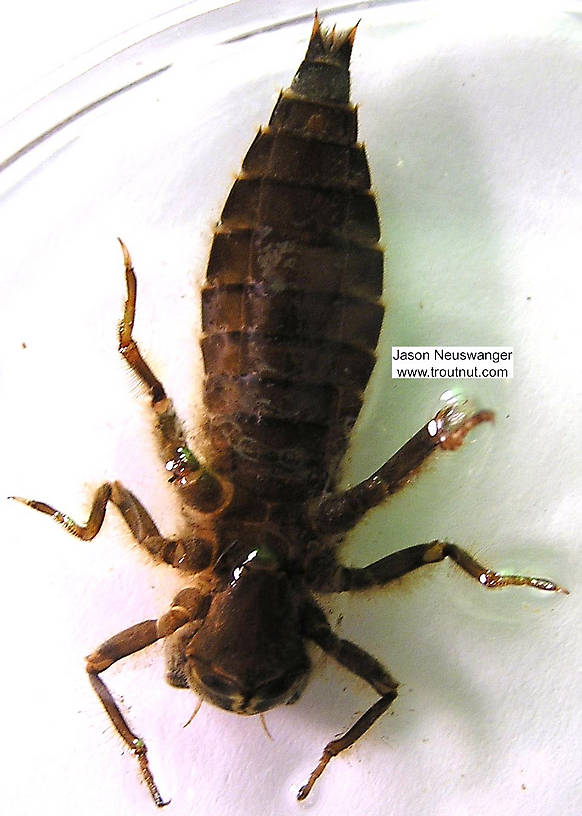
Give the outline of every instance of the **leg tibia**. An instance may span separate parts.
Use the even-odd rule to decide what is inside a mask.
[[[132,752],[137,758],[141,773],[156,806],[162,807],[169,803],[164,801],[158,789],[149,766],[147,755],[147,747],[144,741],[133,732],[125,720],[106,685],[97,674],[89,673],[89,679],[94,690],[100,700],[117,732]]]
[[[425,554],[425,561],[429,563],[434,560],[439,561],[448,556],[453,560],[466,572],[486,588],[501,588],[507,586],[528,586],[545,591],[560,592],[568,594],[568,590],[556,584],[549,579],[516,575],[503,575],[486,568],[474,559],[464,550],[451,543],[434,541]]]
[[[307,797],[314,785],[325,769],[331,759],[347,748],[354,744],[374,723],[388,708],[397,696],[396,690],[383,696],[365,712],[345,734],[329,742],[325,747],[318,764],[310,776],[306,784],[299,789],[297,798],[300,802]]]

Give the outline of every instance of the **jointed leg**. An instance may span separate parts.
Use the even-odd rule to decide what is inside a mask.
[[[339,564],[331,565],[326,573],[321,572],[312,583],[313,590],[324,592],[338,592],[382,586],[422,566],[442,561],[449,556],[464,571],[486,588],[499,588],[507,586],[527,586],[546,591],[567,593],[566,589],[545,578],[528,577],[519,575],[503,575],[486,568],[469,555],[466,551],[451,543],[436,540],[425,544],[412,546],[389,555],[363,568],[348,568]]]
[[[328,496],[314,503],[311,509],[312,524],[319,534],[331,534],[344,532],[352,528],[366,512],[408,483],[420,466],[436,449],[453,450],[461,445],[466,435],[478,424],[494,419],[491,411],[480,411],[468,417],[459,411],[458,406],[450,405],[440,411],[390,458],[387,462],[366,480],[343,493]]]
[[[65,528],[68,532],[84,541],[92,540],[100,530],[104,520],[106,506],[111,496],[111,487],[110,483],[105,483],[96,491],[88,520],[85,525],[79,525],[69,516],[43,502],[16,496],[7,497],[50,516]]]
[[[212,542],[197,538],[179,539],[169,539],[161,536],[155,523],[138,499],[118,482],[104,484],[96,491],[88,520],[85,525],[77,523],[67,515],[43,502],[17,497],[11,498],[52,517],[69,532],[84,541],[91,540],[97,535],[103,523],[107,504],[110,501],[117,506],[135,539],[141,545],[153,556],[181,569],[196,572],[203,570],[210,565],[213,555],[213,547]]]
[[[147,647],[157,640],[170,634],[190,620],[192,610],[180,605],[175,605],[157,621],[151,620],[137,624],[119,633],[103,643],[88,657],[86,667],[91,684],[119,735],[137,758],[143,778],[157,807],[161,807],[167,804],[161,797],[150,769],[147,757],[147,748],[145,742],[132,731],[106,685],[99,675],[116,661]]]
[[[367,681],[375,690],[381,696],[354,724],[345,734],[329,742],[325,747],[319,763],[311,774],[306,784],[301,787],[297,796],[299,800],[305,799],[331,759],[355,743],[388,708],[397,696],[397,683],[375,658],[350,641],[339,638],[332,630],[322,610],[315,604],[311,604],[305,609],[304,626],[304,634],[349,670]]]
[[[91,684],[100,700],[117,732],[138,760],[142,776],[155,803],[159,808],[167,804],[162,798],[156,785],[147,760],[147,747],[144,741],[132,731],[103,680],[99,677],[99,673],[118,660],[136,652],[154,643],[159,637],[156,620],[150,620],[136,625],[120,633],[104,643],[87,658],[87,670]]]
[[[181,423],[174,410],[173,403],[167,396],[164,388],[144,359],[133,337],[136,302],[137,282],[129,252],[122,241],[118,238],[123,252],[127,290],[124,312],[119,328],[119,351],[133,371],[148,390],[156,417],[156,426],[161,453],[167,472],[171,474],[170,479],[183,492],[188,503],[203,513],[218,513],[229,503],[232,496],[232,486],[208,469],[189,449]]]
[[[392,554],[364,568],[348,568],[338,565],[325,575],[320,573],[312,583],[314,590],[336,592],[381,586],[424,565],[438,562],[449,556],[466,572],[486,588],[523,585],[547,591],[567,593],[567,590],[547,579],[512,575],[501,575],[484,567],[463,550],[455,545],[444,542],[434,541],[427,544],[414,546]],[[306,784],[300,788],[297,799],[305,799],[316,781],[332,758],[356,742],[388,708],[397,695],[397,683],[375,658],[351,642],[340,638],[333,632],[320,608],[313,603],[308,605],[304,612],[304,634],[351,671],[364,679],[381,695],[380,699],[367,710],[346,733],[326,745],[320,760]]]

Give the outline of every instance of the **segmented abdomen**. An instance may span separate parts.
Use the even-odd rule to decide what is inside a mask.
[[[235,483],[276,502],[301,500],[321,492],[345,450],[348,435],[361,407],[363,393],[374,364],[374,353],[384,311],[379,302],[382,285],[382,252],[378,246],[379,226],[364,148],[357,143],[357,111],[349,103],[348,50],[341,65],[340,44],[326,40],[327,60],[310,58],[314,37],[291,88],[280,95],[267,128],[259,131],[244,160],[243,166],[226,202],[214,237],[202,300],[202,346],[205,368],[205,401],[214,467]]]

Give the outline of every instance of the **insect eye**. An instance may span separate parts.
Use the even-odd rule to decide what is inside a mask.
[[[283,675],[262,685],[260,689],[261,694],[269,698],[275,698],[279,696],[289,689],[293,684],[295,678],[288,675]]]
[[[233,684],[227,679],[215,674],[210,674],[200,677],[201,681],[206,688],[210,691],[225,694],[231,693],[233,689]]]

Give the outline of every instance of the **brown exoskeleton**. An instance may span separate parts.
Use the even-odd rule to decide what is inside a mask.
[[[171,481],[181,495],[190,535],[166,539],[137,498],[118,482],[102,485],[96,493],[88,521],[83,526],[42,501],[18,500],[51,516],[75,536],[90,541],[100,530],[109,500],[116,505],[137,542],[154,557],[192,575],[192,586],[179,592],[165,615],[127,628],[98,647],[86,660],[90,681],[118,733],[135,755],[156,805],[164,805],[150,769],[145,742],[133,732],[100,675],[115,662],[164,638],[167,651],[167,679],[176,687],[189,688],[221,708],[252,715],[298,699],[311,671],[305,642],[312,642],[371,685],[379,697],[344,735],[330,741],[297,798],[304,799],[332,757],[351,746],[384,713],[397,696],[397,682],[373,656],[334,633],[313,595],[382,586],[421,566],[450,558],[486,588],[523,585],[552,592],[566,591],[547,579],[498,574],[487,569],[454,544],[436,540],[395,552],[363,568],[345,568],[337,558],[338,542],[368,512],[405,484],[435,449],[454,450],[477,424],[493,419],[489,410],[467,415],[452,405],[439,412],[370,477],[347,491],[334,490],[334,481],[374,363],[374,353],[384,311],[380,301],[383,274],[378,219],[364,148],[357,141],[357,112],[349,101],[349,61],[356,28],[342,34],[323,32],[316,16],[308,51],[289,89],[281,94],[268,126],[257,134],[226,203],[214,238],[202,300],[203,322],[204,389],[208,451],[204,461],[190,451],[185,433],[163,386],[141,355],[133,336],[137,284],[129,253],[122,243],[128,294],[119,333],[119,350],[150,394],[161,456]]]

